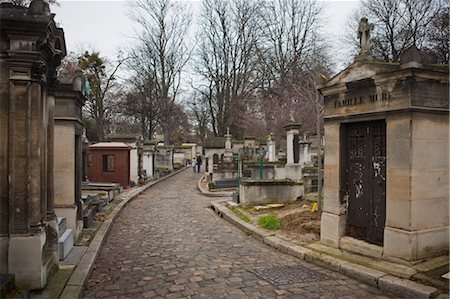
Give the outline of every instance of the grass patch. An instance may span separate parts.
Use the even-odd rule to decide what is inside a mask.
[[[228,208],[242,220],[246,222],[251,224],[252,223],[251,219],[247,216],[239,209],[237,207],[229,206]]]
[[[281,221],[278,219],[276,214],[275,213],[271,213],[270,215],[264,216],[258,218],[258,222],[261,227],[264,228],[272,230],[276,230],[280,228],[281,226]]]

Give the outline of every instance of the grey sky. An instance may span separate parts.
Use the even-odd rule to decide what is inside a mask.
[[[135,25],[129,18],[127,14],[127,5],[126,1],[94,1],[84,0],[72,1],[60,0],[60,7],[52,7],[52,10],[56,15],[55,19],[65,31],[66,44],[68,51],[76,52],[87,47],[98,51],[112,60],[116,57],[118,50],[127,46],[132,40]],[[338,69],[342,68],[342,63],[339,56],[338,39],[346,30],[345,26],[347,18],[351,12],[358,4],[358,0],[348,1],[338,1],[321,1],[325,6],[325,13],[324,28],[328,37],[334,40],[333,44],[335,48],[332,52]],[[191,6],[194,11],[199,9],[201,5],[201,1],[196,1],[182,0],[191,2]]]

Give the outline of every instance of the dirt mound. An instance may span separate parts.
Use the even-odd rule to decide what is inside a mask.
[[[318,236],[320,235],[320,214],[317,212],[311,213],[311,210],[303,210],[301,211],[297,211],[280,218],[282,225],[282,230],[290,234],[306,234],[310,233],[314,234]]]

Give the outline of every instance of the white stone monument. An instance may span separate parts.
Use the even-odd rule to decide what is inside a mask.
[[[273,162],[278,161],[276,153],[276,146],[274,137],[272,133],[269,136],[268,143],[267,141],[268,151],[268,160],[269,162]]]
[[[299,150],[300,157],[299,161],[302,166],[307,166],[312,164],[311,153],[311,141],[307,140],[306,135],[305,135],[301,141],[299,142],[300,148],[300,152]]]
[[[229,129],[227,126],[227,132],[225,135],[226,140],[225,141],[225,146],[224,161],[229,162],[231,162],[233,158],[232,145],[231,139],[232,135],[229,133]]]

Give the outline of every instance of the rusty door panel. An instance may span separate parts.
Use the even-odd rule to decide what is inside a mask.
[[[346,169],[346,173],[344,185],[346,190],[344,192],[348,197],[347,226],[347,234],[356,238],[364,240],[376,244],[382,245],[385,222],[386,206],[385,208],[386,194],[386,126],[384,121],[378,121],[376,122],[369,122],[350,124],[346,126],[346,136],[347,148],[344,166]]]

